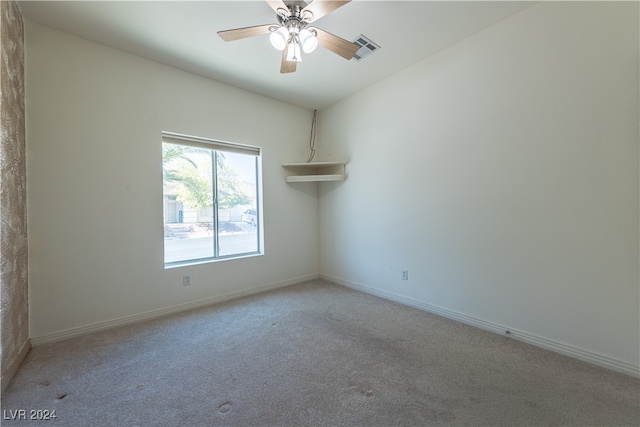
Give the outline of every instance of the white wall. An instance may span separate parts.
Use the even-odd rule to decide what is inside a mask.
[[[26,23],[27,162],[30,282],[31,337],[37,339],[68,330],[255,287],[290,283],[318,275],[317,220],[317,191],[314,187],[294,188],[285,184],[281,163],[298,160],[294,157],[306,149],[312,113],[304,110],[31,23]],[[261,146],[263,151],[264,227],[266,255],[262,256],[165,270],[163,264],[161,137],[162,130]],[[182,274],[191,274],[192,286],[182,287]]]
[[[498,331],[504,326],[523,339],[628,372],[638,369],[640,341],[638,252],[639,212],[638,2],[544,2],[526,10],[319,113],[318,146],[320,159],[349,159],[347,182],[320,186],[321,274],[341,283],[436,310]],[[403,268],[409,269],[409,281],[399,280]]]

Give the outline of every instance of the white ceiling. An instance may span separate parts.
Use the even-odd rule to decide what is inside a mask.
[[[382,47],[362,61],[346,60],[320,47],[312,53],[305,55],[294,74],[279,73],[281,53],[272,48],[266,35],[226,43],[217,36],[216,31],[276,22],[275,12],[263,1],[227,1],[25,1],[19,3],[24,19],[42,24],[172,66],[309,109],[322,109],[433,54],[466,38],[491,25],[530,6],[536,2],[513,1],[389,1],[355,0],[315,22],[315,26],[351,41],[362,33]]]

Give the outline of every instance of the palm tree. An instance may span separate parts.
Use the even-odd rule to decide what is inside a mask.
[[[165,190],[173,185],[178,195],[178,199],[193,208],[199,208],[213,206],[212,155],[216,156],[217,172],[218,208],[227,209],[236,206],[250,203],[250,198],[242,191],[240,182],[234,170],[226,165],[224,153],[192,147],[163,143],[163,173]]]
[[[197,166],[186,154],[193,151],[194,149],[190,147],[167,143],[163,143],[162,147],[163,161],[163,176],[165,187],[169,181],[170,182],[181,181],[181,179],[174,169],[168,169],[167,166],[183,160],[197,169]]]

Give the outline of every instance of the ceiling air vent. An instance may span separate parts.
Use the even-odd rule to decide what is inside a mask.
[[[358,61],[359,61],[368,56],[381,47],[363,35],[362,34],[356,38],[357,39],[352,42],[360,46],[360,48],[353,57]]]

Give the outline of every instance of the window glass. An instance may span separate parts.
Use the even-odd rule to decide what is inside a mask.
[[[258,217],[256,208],[257,204],[256,161],[255,157],[244,154],[217,152],[217,181],[219,254],[223,256],[239,253],[249,253],[258,251]]]
[[[181,263],[196,262],[260,253],[259,176],[259,150],[243,150],[241,146],[232,146],[227,143],[217,145],[213,140],[209,145],[201,141],[185,140],[183,144],[177,137],[163,137],[164,258],[165,266],[177,265]]]

